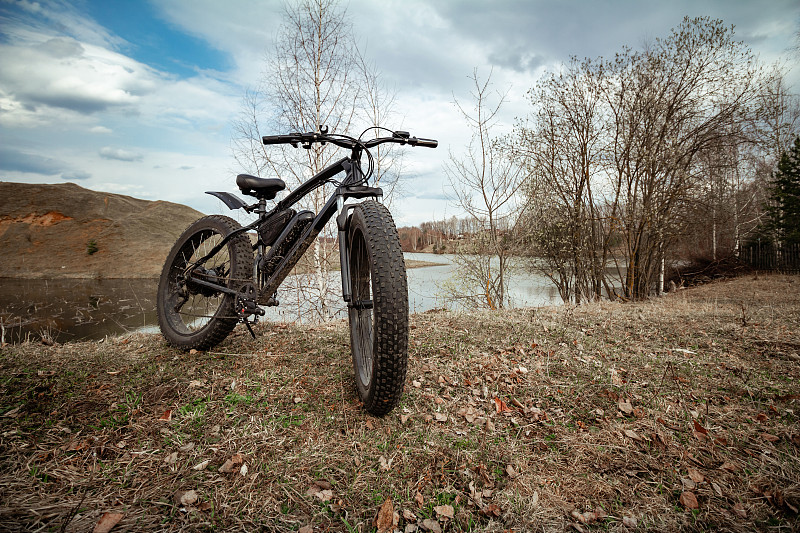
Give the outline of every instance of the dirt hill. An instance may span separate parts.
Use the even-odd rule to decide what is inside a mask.
[[[167,254],[181,232],[203,214],[184,205],[161,201],[149,201],[122,195],[89,190],[72,183],[49,185],[0,182],[0,264],[0,277],[37,278],[157,278]]]

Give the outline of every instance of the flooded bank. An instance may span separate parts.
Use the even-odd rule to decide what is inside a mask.
[[[58,342],[101,339],[107,335],[114,335],[135,331],[158,331],[156,309],[157,279],[123,279],[89,280],[83,279],[35,280],[0,278],[0,332],[3,342],[12,343],[41,338]],[[407,269],[409,296],[409,308],[412,314],[449,306],[442,292],[442,285],[455,274],[455,267],[452,256],[447,255],[410,253],[405,255],[408,264],[420,267]],[[511,305],[515,307],[526,307],[559,304],[560,300],[557,291],[551,282],[542,276],[528,274],[512,278],[509,289]],[[280,307],[267,308],[267,320],[287,322],[296,321],[303,316],[304,300],[298,292],[290,288],[294,282],[291,275],[279,293]],[[338,312],[337,317],[346,318],[339,291],[340,283],[339,272],[332,272],[329,283],[334,293],[328,307]]]

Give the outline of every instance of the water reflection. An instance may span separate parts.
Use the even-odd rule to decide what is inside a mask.
[[[44,335],[58,342],[99,339],[105,336],[133,331],[158,331],[155,307],[157,280],[32,280],[0,279],[0,328],[4,342],[17,342],[28,339],[37,339]],[[441,264],[434,266],[408,269],[409,308],[412,313],[448,306],[442,294],[441,286],[454,275],[456,267],[450,255],[408,253],[405,258]],[[512,307],[524,307],[558,304],[560,300],[556,289],[545,277],[529,274],[513,277],[508,290]],[[267,308],[267,319],[277,321],[294,321],[303,315],[301,307],[308,304],[299,293],[290,290],[293,280],[290,276],[279,293],[280,307]],[[344,311],[340,295],[340,278],[338,272],[333,272],[329,281],[335,295],[329,303],[331,309]],[[344,317],[343,312],[336,316]]]
[[[0,330],[4,342],[16,342],[44,337],[60,342],[102,338],[107,335],[124,333],[157,323],[155,304],[157,280],[145,279],[86,280],[82,279],[48,280],[6,279],[0,279]]]

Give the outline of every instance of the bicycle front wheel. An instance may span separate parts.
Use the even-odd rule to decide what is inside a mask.
[[[201,218],[190,226],[179,238],[168,256],[161,275],[157,295],[157,311],[160,328],[165,338],[171,345],[184,349],[208,350],[223,340],[234,328],[238,320],[234,307],[236,296],[214,289],[214,285],[236,290],[242,284],[252,279],[253,259],[249,238],[244,233],[237,235],[200,266],[195,264],[210,252],[230,233],[241,226],[229,217],[216,215]]]
[[[374,201],[366,201],[357,205],[353,211],[348,232],[349,244],[349,266],[352,284],[352,298],[348,310],[351,339],[351,346],[357,389],[366,410],[377,416],[384,416],[399,403],[404,387],[407,368],[408,329],[408,296],[405,266],[397,231],[388,208]]]

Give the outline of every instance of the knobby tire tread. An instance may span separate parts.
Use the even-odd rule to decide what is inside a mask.
[[[364,201],[356,207],[351,223],[359,224],[367,246],[373,283],[375,341],[373,359],[373,373],[366,395],[362,399],[366,410],[375,416],[383,416],[397,406],[403,393],[407,370],[408,330],[408,295],[405,265],[398,234],[390,212],[384,205],[374,201]]]

